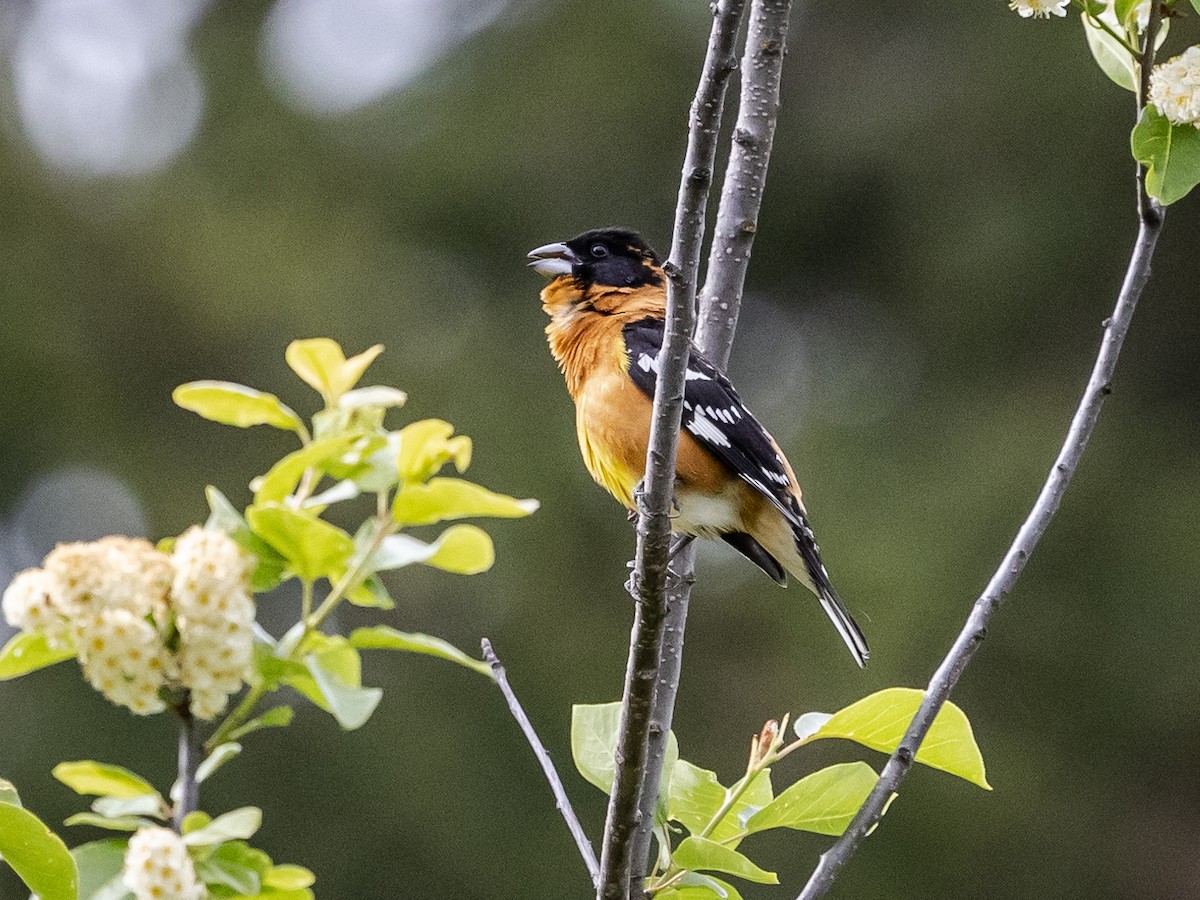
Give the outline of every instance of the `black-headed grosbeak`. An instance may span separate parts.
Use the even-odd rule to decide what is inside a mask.
[[[577,434],[585,465],[596,481],[631,511],[636,509],[634,491],[644,472],[660,348],[665,329],[666,283],[660,259],[637,233],[619,228],[589,231],[563,243],[548,244],[529,253],[531,267],[551,280],[541,293],[542,306],[552,321],[546,328],[550,348],[575,403]],[[793,470],[777,443],[743,404],[729,379],[693,345],[686,373],[684,408],[676,467],[676,508],[671,527],[676,534],[723,539],[783,586],[789,572],[816,595],[860,667],[869,656],[866,639],[832,587],[811,528]]]

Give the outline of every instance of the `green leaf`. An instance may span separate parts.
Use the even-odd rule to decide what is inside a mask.
[[[222,844],[209,856],[197,862],[196,867],[197,876],[209,886],[222,885],[239,894],[255,896],[263,889],[265,877],[271,866],[270,857],[264,852],[251,847],[243,841],[233,840]]]
[[[398,433],[399,447],[397,458],[397,473],[401,482],[407,484],[423,482],[439,471],[447,462],[454,461],[457,471],[461,474],[469,465],[472,452],[471,438],[462,435],[451,437],[455,428],[449,423],[438,419],[426,419],[411,423]]]
[[[750,818],[746,825],[750,833],[782,827],[834,836],[841,835],[876,784],[879,775],[863,761],[836,765],[817,771],[791,785],[770,803]]]
[[[407,395],[402,391],[395,388],[384,386],[368,386],[349,391],[340,397],[337,404],[340,408],[350,410],[369,408],[397,408],[403,406],[407,400]]]
[[[620,719],[620,701],[603,704],[577,704],[572,707],[571,738],[572,754],[577,769],[584,778],[607,794],[611,792],[615,771],[615,757]],[[669,761],[678,759],[678,746],[674,732],[669,732],[666,757]],[[660,785],[660,802],[666,802],[665,788],[670,784],[670,777],[664,770],[664,777]]]
[[[11,638],[0,652],[0,680],[8,680],[71,658],[76,655],[72,648],[55,648],[50,646],[44,634],[37,632],[22,632]]]
[[[477,526],[460,524],[451,527],[442,533],[433,544],[435,551],[424,563],[451,573],[467,575],[479,574],[491,568],[495,559],[494,545],[489,535]]]
[[[280,583],[287,561],[279,552],[252,531],[246,521],[219,489],[210,485],[206,487],[206,497],[211,511],[205,527],[225,531],[240,547],[256,557],[256,566],[251,578],[251,587],[256,593],[268,591]]]
[[[74,848],[71,853],[75,860],[79,878],[78,890],[80,900],[92,900],[99,895],[115,899],[127,896],[132,897],[120,884],[127,840],[119,838],[108,838],[87,843]],[[118,889],[123,893],[116,893]]]
[[[358,438],[354,433],[333,435],[316,440],[303,447],[284,456],[265,474],[256,480],[254,503],[258,506],[281,501],[294,490],[307,469],[321,466],[328,461],[345,453]]]
[[[1166,206],[1187,195],[1200,181],[1200,130],[1192,125],[1173,125],[1154,106],[1147,106],[1131,135],[1131,147],[1134,158],[1147,167],[1146,186],[1148,193]]]
[[[82,825],[96,827],[112,831],[133,832],[143,827],[156,824],[153,820],[140,816],[122,816],[112,817],[93,812],[81,812],[73,815],[65,820],[64,825],[69,826]]]
[[[372,573],[347,590],[345,595],[347,600],[356,606],[389,610],[395,608],[395,603],[382,580]]]
[[[1190,0],[1197,13],[1200,14],[1200,0]]]
[[[285,357],[288,364],[298,376],[320,393],[328,405],[332,405],[346,392],[353,388],[372,361],[383,351],[382,345],[375,345],[362,353],[347,359],[338,343],[327,337],[293,341],[286,350]]]
[[[264,879],[264,886],[280,890],[297,890],[309,887],[315,883],[315,875],[308,869],[298,865],[290,864],[280,864],[272,867],[267,873]]]
[[[96,795],[123,798],[132,798],[144,795],[153,795],[161,801],[161,797],[149,782],[124,767],[88,760],[59,763],[51,772],[55,778],[82,795]]]
[[[714,772],[699,767],[685,760],[679,760],[674,769],[669,789],[668,814],[671,819],[680,822],[694,834],[703,831],[725,802],[730,790],[722,786]],[[745,833],[746,820],[773,801],[773,791],[770,778],[770,769],[758,773],[709,835],[717,841],[729,841]]]
[[[333,716],[344,729],[353,730],[362,726],[372,715],[382,696],[381,688],[362,688],[357,664],[352,675],[332,662],[333,658],[327,654],[311,654],[305,657],[305,664]],[[357,661],[357,651],[353,652]]]
[[[539,509],[538,501],[531,499],[521,500],[491,491],[479,485],[460,479],[435,477],[424,483],[414,483],[404,486],[397,492],[393,506],[393,515],[397,523],[404,525],[419,525],[430,524],[449,519],[484,516],[513,518],[526,516]]]
[[[1132,22],[1133,14],[1141,0],[1114,0],[1113,9],[1115,15],[1118,21],[1127,29],[1131,29],[1134,23]]]
[[[188,847],[216,845],[230,840],[247,839],[253,836],[261,826],[262,814],[260,809],[250,806],[240,808],[216,817],[207,825],[184,835],[183,840]]]
[[[210,777],[223,765],[241,753],[243,746],[231,740],[217,746],[196,768],[195,779],[199,785]]]
[[[742,900],[741,894],[730,884],[712,876],[694,872],[689,872],[681,877],[677,885],[664,892],[654,894],[655,900]]]
[[[760,868],[738,851],[723,845],[713,840],[696,836],[690,836],[682,841],[672,854],[672,863],[682,868],[695,871],[714,871],[733,875],[755,883],[779,884],[777,874]]]
[[[220,381],[202,380],[181,385],[175,389],[172,395],[174,402],[182,408],[195,412],[205,418],[223,424],[244,428],[263,424],[286,430],[302,432],[303,425],[298,415],[275,396],[238,384]]]
[[[842,738],[851,740],[873,749],[889,754],[895,750],[924,698],[924,690],[904,688],[890,688],[870,695],[836,713],[807,739]],[[986,778],[983,760],[968,719],[961,709],[951,702],[946,702],[938,714],[915,758],[917,762],[958,776],[990,791]]]
[[[344,570],[354,551],[354,543],[350,536],[340,529],[307,512],[274,505],[250,507],[247,511],[247,519],[254,532],[282,555],[296,575],[307,581],[314,581],[321,577],[334,577]]]
[[[52,832],[33,814],[18,806],[0,802],[0,855],[29,888],[43,900],[78,900],[78,876],[75,861],[60,838]]]
[[[349,637],[350,644],[359,649],[386,649],[424,654],[433,656],[453,662],[491,678],[492,670],[488,663],[471,657],[445,640],[421,633],[403,633],[387,626],[375,626],[356,629]]]
[[[293,709],[288,705],[277,706],[254,718],[232,731],[229,736],[231,740],[236,740],[259,729],[274,727],[285,727],[291,723],[294,713]]]
[[[92,810],[102,816],[113,819],[131,816],[144,816],[161,817],[163,812],[163,800],[156,792],[133,797],[118,797],[106,796],[100,797],[92,803]]]
[[[1108,78],[1120,87],[1131,92],[1136,91],[1137,77],[1137,66],[1128,50],[1117,40],[1101,28],[1096,25],[1086,16],[1081,16],[1089,49],[1099,67]]]
[[[213,820],[211,816],[200,810],[195,810],[185,815],[181,827],[181,834],[186,835],[208,826]]]
[[[17,789],[10,781],[4,779],[0,779],[0,802],[7,803],[18,807],[22,806]]]

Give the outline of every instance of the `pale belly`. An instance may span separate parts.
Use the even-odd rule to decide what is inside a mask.
[[[722,494],[705,493],[693,490],[679,490],[676,499],[678,509],[672,520],[672,532],[714,538],[723,533],[740,530],[737,503],[739,495],[739,486],[735,482]]]

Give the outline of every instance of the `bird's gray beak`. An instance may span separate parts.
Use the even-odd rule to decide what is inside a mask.
[[[530,261],[528,265],[541,275],[551,279],[561,276],[571,274],[573,265],[577,260],[575,253],[565,243],[552,243],[537,248],[531,251],[527,255]]]

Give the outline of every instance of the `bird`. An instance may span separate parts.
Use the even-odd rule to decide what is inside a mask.
[[[661,259],[635,230],[605,227],[583,233],[567,241],[547,244],[528,252],[529,266],[549,281],[539,296],[550,321],[545,330],[552,355],[563,374],[576,411],[576,432],[583,460],[593,478],[632,513],[636,510],[635,495],[645,467],[660,350],[665,332],[666,280]],[[784,587],[789,574],[815,594],[860,668],[870,656],[865,636],[833,588],[812,529],[795,473],[777,442],[748,409],[725,373],[692,344],[689,349],[676,471],[672,531],[687,538],[721,539]]]

